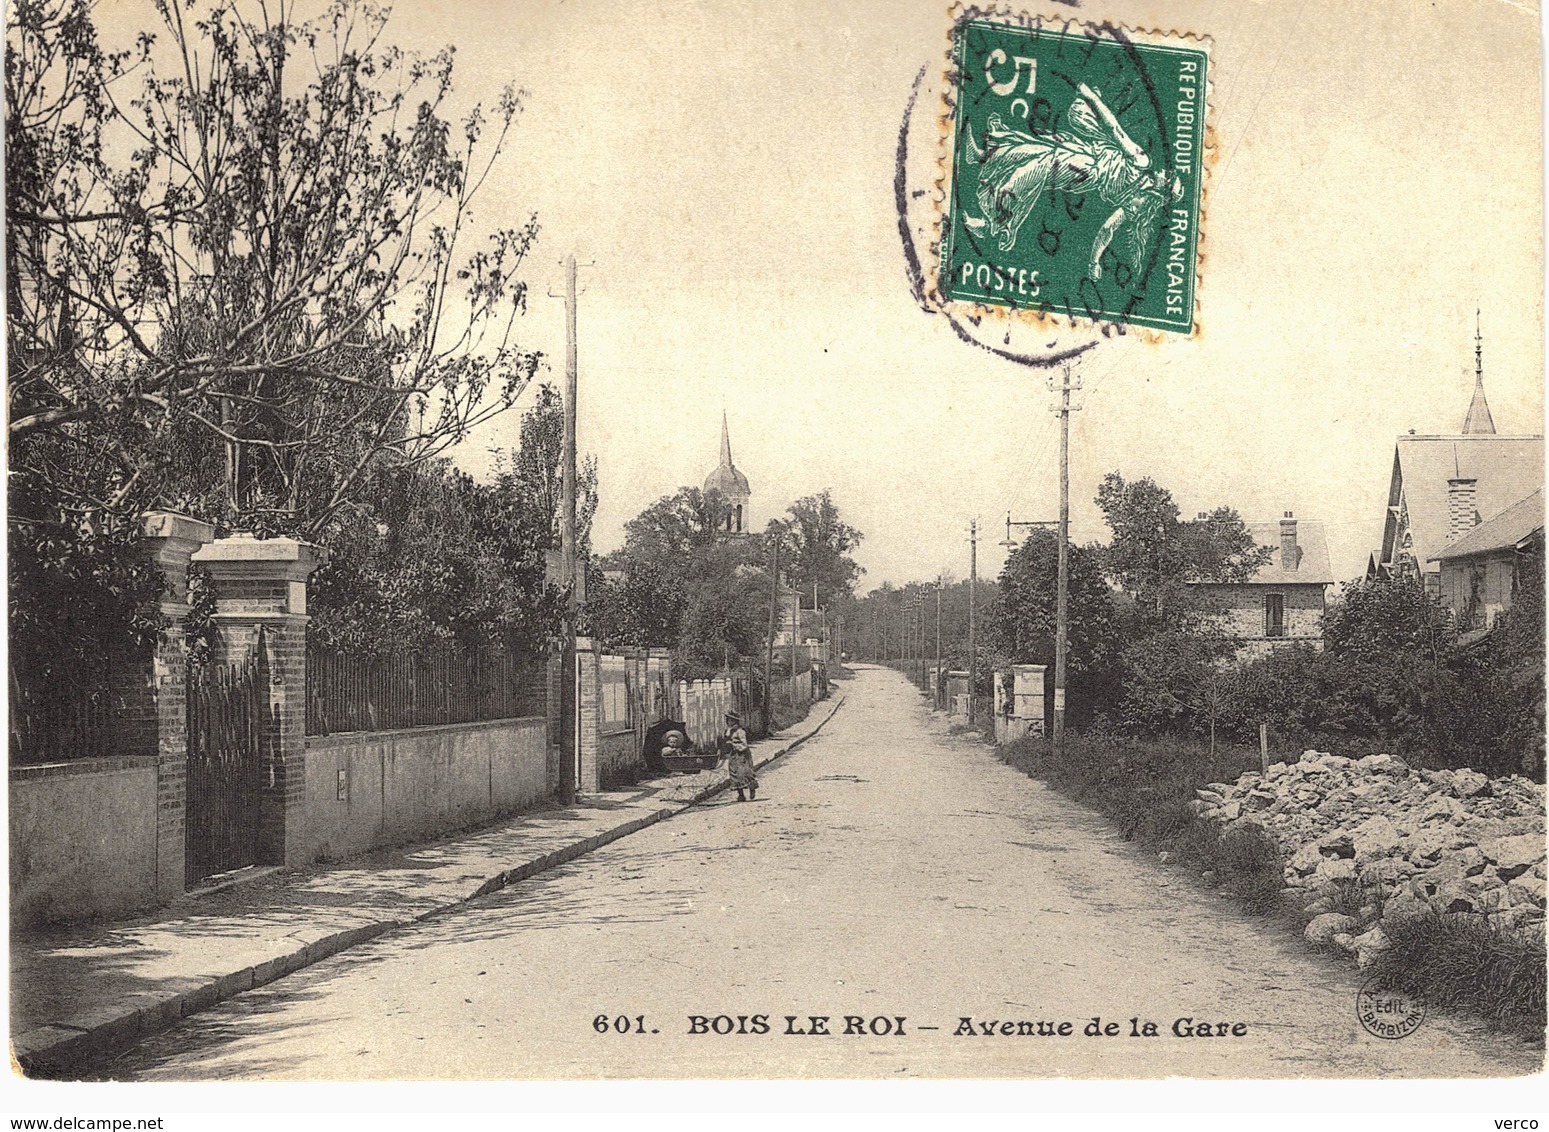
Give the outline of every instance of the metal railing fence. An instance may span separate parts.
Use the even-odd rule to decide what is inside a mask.
[[[546,711],[545,661],[496,650],[442,651],[362,657],[309,645],[307,652],[307,735],[318,736],[343,732],[387,730],[545,715]]]

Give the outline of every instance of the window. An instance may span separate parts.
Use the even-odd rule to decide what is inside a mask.
[[[1284,594],[1266,594],[1264,610],[1265,624],[1264,632],[1266,637],[1281,637],[1285,635]]]

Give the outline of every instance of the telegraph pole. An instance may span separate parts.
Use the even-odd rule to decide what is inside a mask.
[[[793,596],[792,627],[790,654],[790,670],[789,701],[794,707],[795,697],[795,684],[797,657],[797,641],[799,634],[800,591],[796,585],[793,576],[792,591]]]
[[[922,604],[921,595],[917,593],[912,596],[910,604],[910,631],[911,653],[909,668],[911,682],[913,682],[916,671],[921,665],[923,653],[921,645],[921,622]]]
[[[1062,751],[1065,716],[1068,640],[1069,446],[1070,393],[1081,386],[1078,378],[1073,384],[1071,366],[1067,363],[1063,368],[1058,412],[1060,419],[1060,494],[1058,527],[1055,662],[1052,740],[1055,753]]]
[[[968,722],[971,727],[975,722],[976,640],[976,591],[977,569],[977,519],[971,521],[970,528],[971,555],[969,589],[969,654],[968,669],[969,675]]]
[[[772,665],[777,618],[780,539],[776,533],[773,539],[773,560],[771,570],[771,591],[768,634],[764,670],[763,708],[764,718],[764,727],[766,732],[771,729],[771,693]]]
[[[914,640],[919,644],[920,656],[920,691],[925,691],[925,596],[922,592],[919,605],[915,605],[914,616],[915,631]]]
[[[938,706],[941,697],[942,665],[941,619],[943,578],[939,574],[936,583],[936,634],[935,667],[937,676],[933,708]]]
[[[576,527],[578,350],[577,339],[577,263],[572,253],[566,259],[566,326],[567,332],[566,377],[563,416],[561,529],[561,577],[567,587],[562,628],[562,677],[560,681],[561,755],[561,800],[565,805],[574,801],[580,779],[579,752],[576,731],[578,719],[576,696],[577,688],[576,633],[578,608]]]
[[[830,650],[831,642],[827,629],[826,614],[819,605],[819,584],[814,580],[813,587],[815,616],[819,619],[819,639],[822,643],[825,650]]]

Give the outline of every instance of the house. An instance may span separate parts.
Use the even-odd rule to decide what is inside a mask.
[[[1422,579],[1429,593],[1442,593],[1442,553],[1460,533],[1472,529],[1485,516],[1497,516],[1544,485],[1543,436],[1498,436],[1483,390],[1480,340],[1476,332],[1476,385],[1459,435],[1408,435],[1397,437],[1380,548],[1369,558],[1367,578]]]
[[[1477,525],[1459,523],[1453,530],[1453,541],[1428,561],[1437,563],[1441,597],[1450,609],[1465,638],[1489,631],[1500,614],[1512,607],[1528,557],[1536,555],[1541,562],[1544,549],[1544,495],[1542,487],[1511,506]],[[1456,508],[1462,514],[1467,508]]]
[[[811,647],[811,656],[820,661],[826,661],[829,630],[827,610],[800,608],[800,595],[796,589],[782,586],[778,593],[774,644],[776,648],[789,648],[794,633],[797,644]]]
[[[1325,609],[1326,589],[1333,581],[1325,529],[1321,521],[1300,521],[1288,510],[1279,521],[1245,523],[1256,544],[1273,548],[1269,560],[1245,583],[1198,583],[1199,589],[1209,594],[1222,617],[1223,626],[1242,642],[1240,655],[1251,656],[1264,653],[1281,643],[1303,643],[1322,647],[1321,618]]]

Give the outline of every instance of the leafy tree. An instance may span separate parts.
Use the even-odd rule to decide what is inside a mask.
[[[1491,685],[1489,697],[1484,702],[1496,715],[1487,731],[1495,736],[1500,753],[1514,762],[1513,770],[1543,780],[1545,765],[1546,710],[1545,703],[1545,607],[1544,538],[1540,532],[1530,545],[1518,551],[1512,606],[1500,617],[1479,659],[1480,670],[1488,675]]]
[[[320,643],[355,653],[375,653],[401,649],[404,641],[457,643],[467,648],[491,644],[530,654],[540,651],[556,632],[563,594],[546,580],[547,555],[559,545],[559,480],[563,421],[559,397],[546,385],[521,419],[519,447],[511,453],[496,452],[494,481],[483,485],[443,460],[400,468],[373,480],[375,493],[348,512],[328,563],[314,575],[311,635]],[[597,497],[594,461],[586,460],[578,477],[578,545],[587,546]]]
[[[999,579],[999,594],[987,617],[991,639],[1012,663],[1053,664],[1056,620],[1058,537],[1053,531],[1035,529],[1006,560]],[[1103,578],[1101,547],[1071,547],[1068,552],[1068,665],[1072,675],[1101,669],[1111,662],[1118,615],[1113,596]]]
[[[1426,765],[1474,767],[1492,774],[1542,772],[1542,719],[1543,703],[1541,604],[1528,596],[1515,623],[1516,605],[1490,636],[1466,646],[1459,641],[1446,607],[1416,580],[1368,581],[1347,587],[1324,616],[1324,650],[1286,646],[1227,673],[1223,720],[1230,734],[1245,742],[1253,742],[1259,721],[1267,722],[1282,747],[1319,746],[1354,755],[1389,750]],[[1524,561],[1524,576],[1534,568],[1530,557]]]
[[[1058,569],[1058,534],[1036,527],[1008,558],[1000,574],[998,595],[988,609],[988,637],[1004,663],[1031,663],[1049,666],[1048,688],[1053,689]],[[1117,635],[1120,613],[1103,575],[1101,547],[1071,547],[1068,553],[1068,680],[1073,692],[1067,706],[1072,724],[1088,721],[1094,712],[1111,710],[1117,694]]]
[[[1398,654],[1410,653],[1429,658],[1436,667],[1448,662],[1456,645],[1456,630],[1446,606],[1416,579],[1362,581],[1346,587],[1324,613],[1321,631],[1330,654],[1358,660],[1379,662]]]
[[[850,555],[863,539],[862,533],[842,520],[828,489],[817,494],[799,499],[789,507],[787,552],[790,556],[786,578],[801,594],[810,595],[816,585],[821,604],[851,593],[863,570]]]
[[[607,642],[673,648],[677,670],[692,678],[717,672],[730,660],[759,652],[766,634],[769,585],[765,564],[765,543],[760,539],[729,536],[717,527],[725,505],[718,493],[687,487],[658,501],[625,524],[625,546],[602,560],[601,567],[621,580],[604,584],[587,607],[588,628]]]
[[[1208,727],[1219,666],[1233,647],[1228,637],[1208,629],[1190,631],[1176,627],[1163,627],[1126,636],[1119,657],[1122,673],[1122,694],[1107,717],[1132,734],[1150,735],[1190,731],[1202,719]]]
[[[1470,713],[1455,629],[1445,605],[1416,579],[1363,581],[1347,587],[1325,613],[1322,624],[1327,655],[1331,701],[1337,712],[1335,725],[1346,734],[1383,740],[1403,753],[1417,756],[1440,751],[1451,752],[1466,741]]]
[[[683,614],[674,650],[675,668],[687,678],[708,676],[737,661],[760,654],[767,637],[767,619],[770,587],[767,574],[750,561],[750,545],[724,542],[708,548],[691,562],[693,595]]]
[[[85,0],[22,0],[7,28],[8,275],[11,442],[131,411],[145,418],[146,443],[117,453],[126,483],[172,443],[212,442],[239,463],[233,508],[314,534],[363,482],[377,461],[432,460],[481,421],[509,406],[536,369],[537,356],[514,345],[510,330],[527,294],[516,273],[536,237],[536,222],[498,231],[459,264],[468,212],[519,109],[509,88],[490,117],[476,106],[457,124],[443,117],[452,89],[452,51],[423,60],[381,43],[387,14],[353,0],[337,0],[317,20],[297,20],[284,3],[233,3],[190,22],[185,4],[155,0],[162,27],[142,34],[134,52],[103,53]],[[324,484],[304,508],[303,485]]]
[[[510,453],[495,453],[498,490],[521,503],[523,514],[531,517],[540,525],[529,535],[543,549],[557,549],[561,546],[563,450],[563,400],[552,384],[542,384],[534,404],[521,418],[518,447]],[[583,563],[590,555],[592,525],[598,503],[596,456],[589,455],[580,460],[577,470],[576,495],[577,558]]]
[[[1115,471],[1102,480],[1096,499],[1113,535],[1102,556],[1107,576],[1130,598],[1119,621],[1123,693],[1113,712],[1114,720],[1129,730],[1150,733],[1191,729],[1197,720],[1213,721],[1219,705],[1218,668],[1232,656],[1237,644],[1220,622],[1219,610],[1200,583],[1238,583],[1247,581],[1272,557],[1272,548],[1258,546],[1236,511],[1224,505],[1184,522],[1170,493],[1148,477],[1129,483]]]
[[[1170,493],[1148,477],[1128,483],[1115,471],[1101,481],[1096,500],[1113,535],[1104,552],[1104,567],[1110,579],[1133,598],[1138,615],[1157,626],[1191,629],[1216,612],[1196,583],[1234,583],[1247,581],[1272,557],[1272,548],[1257,545],[1237,511],[1222,505],[1192,521],[1179,521],[1179,510]]]

